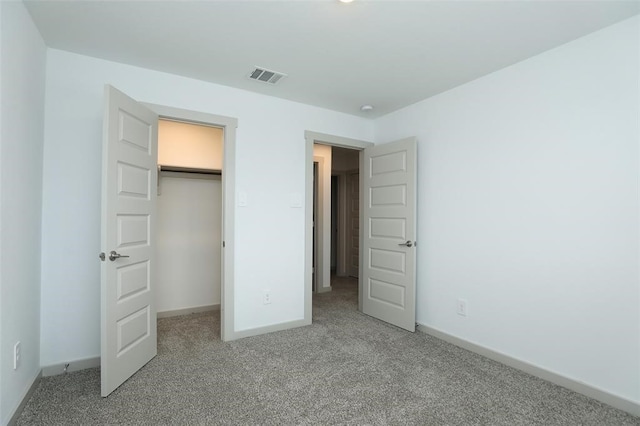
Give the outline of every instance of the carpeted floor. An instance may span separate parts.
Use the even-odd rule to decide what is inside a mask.
[[[502,365],[419,332],[409,333],[357,312],[357,282],[343,278],[333,283],[334,291],[314,296],[312,326],[224,343],[219,340],[219,317],[210,313],[158,320],[159,355],[107,398],[100,398],[100,376],[98,368],[43,379],[18,421],[18,425],[100,425],[104,424],[177,425],[231,424],[248,425],[346,424],[361,425],[640,425],[640,419],[563,388]]]

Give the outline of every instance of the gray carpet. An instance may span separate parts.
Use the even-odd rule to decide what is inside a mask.
[[[640,425],[640,419],[583,396],[479,356],[419,332],[408,333],[357,312],[357,285],[353,279],[333,282],[334,291],[314,297],[312,326],[224,343],[219,340],[219,317],[210,313],[162,319],[158,321],[159,344],[157,357],[107,398],[100,398],[100,370],[92,369],[43,379],[18,421],[19,425],[121,424],[196,425],[214,424],[267,425],[345,424],[360,425]]]

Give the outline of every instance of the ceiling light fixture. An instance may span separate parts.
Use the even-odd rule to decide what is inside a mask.
[[[362,112],[369,112],[373,110],[375,108],[371,105],[365,104],[366,105],[362,105],[360,108]]]
[[[354,0],[339,0],[340,2],[345,3],[350,3]]]

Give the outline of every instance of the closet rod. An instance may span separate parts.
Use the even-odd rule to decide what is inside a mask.
[[[216,175],[220,175],[222,174],[221,170],[206,169],[185,167],[171,166],[159,165],[158,168],[160,172],[171,172],[188,173],[197,174]]]

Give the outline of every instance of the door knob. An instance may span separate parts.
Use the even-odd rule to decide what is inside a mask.
[[[114,261],[119,258],[128,258],[129,256],[127,255],[123,255],[119,254],[115,251],[111,251],[109,256],[109,260]]]
[[[413,243],[409,240],[404,243],[397,244],[400,246],[412,247],[413,245]]]

